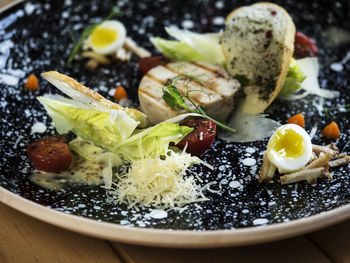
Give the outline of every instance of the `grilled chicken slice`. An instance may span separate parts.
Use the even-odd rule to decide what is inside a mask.
[[[149,121],[153,124],[159,123],[186,111],[180,112],[169,107],[162,98],[163,92],[163,88],[170,84],[173,79],[184,74],[190,74],[195,76],[206,82],[205,86],[195,81],[178,80],[175,85],[184,96],[190,89],[190,97],[194,102],[203,107],[206,113],[211,117],[222,122],[226,121],[233,109],[236,95],[240,89],[240,85],[237,80],[230,78],[228,74],[222,67],[203,62],[172,62],[165,65],[158,66],[150,70],[141,80],[138,92],[139,99],[142,111],[148,116]]]

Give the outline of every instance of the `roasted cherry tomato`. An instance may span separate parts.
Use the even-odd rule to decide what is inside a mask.
[[[318,50],[316,45],[315,42],[303,34],[299,32],[296,32],[295,36],[294,51],[294,55],[293,53],[294,58],[298,59],[306,57],[316,57],[318,54]]]
[[[52,173],[58,173],[67,170],[70,165],[72,161],[72,155],[69,149],[66,138],[61,137],[48,137],[32,143],[27,147],[27,153],[29,157],[36,169]]]
[[[195,129],[182,139],[176,146],[182,150],[187,144],[186,152],[190,153],[198,156],[202,154],[211,146],[215,139],[216,131],[216,127],[215,123],[211,121],[206,119],[201,118],[199,119],[190,119],[180,122],[180,125],[190,127]]]
[[[138,64],[140,72],[144,75],[147,74],[148,71],[157,66],[166,63],[166,57],[162,55],[158,56],[156,56],[148,57],[140,59]]]

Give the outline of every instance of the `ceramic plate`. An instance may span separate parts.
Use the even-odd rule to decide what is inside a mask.
[[[75,61],[71,68],[66,65],[72,43],[69,34],[78,36],[87,25],[101,20],[112,10],[110,1],[66,1],[35,1],[20,3],[0,13],[0,81],[1,89],[0,106],[1,110],[0,137],[0,169],[1,201],[37,218],[73,230],[102,238],[133,243],[163,246],[192,247],[208,247],[255,243],[291,236],[314,230],[350,217],[350,193],[349,166],[333,170],[333,180],[321,179],[314,186],[303,182],[282,186],[277,177],[272,183],[259,185],[257,179],[267,139],[252,143],[228,143],[218,139],[202,158],[215,167],[213,171],[197,166],[192,169],[199,174],[204,184],[215,181],[211,188],[219,192],[204,192],[210,201],[200,203],[200,207],[191,204],[182,212],[172,210],[163,212],[161,216],[151,209],[136,210],[106,202],[105,191],[98,187],[71,187],[63,191],[49,191],[34,184],[28,179],[33,168],[26,155],[26,146],[37,139],[56,134],[50,119],[35,96],[60,92],[41,78],[39,91],[29,92],[22,87],[28,75],[32,73],[37,75],[48,70],[55,70],[71,76],[110,99],[116,86],[121,85],[127,88],[130,97],[138,107],[137,88],[142,76],[138,71],[136,55],[128,63],[116,62],[107,66],[102,66],[92,73],[85,70],[85,61]],[[295,2],[291,1],[281,1],[281,5],[291,14],[298,30],[315,39],[319,48],[320,75],[319,80],[322,88],[341,91],[341,96],[335,99],[327,100],[311,95],[297,101],[276,100],[266,111],[272,118],[284,124],[292,114],[304,113],[308,133],[314,127],[318,127],[313,142],[317,144],[328,144],[330,140],[320,137],[320,130],[331,121],[336,121],[342,131],[341,138],[335,142],[342,152],[350,153],[350,133],[349,112],[336,110],[327,115],[321,109],[350,103],[350,52],[349,34],[350,22],[348,18],[349,5],[346,1],[333,3],[316,1]],[[156,54],[148,39],[152,36],[167,37],[164,26],[176,26],[199,32],[217,32],[222,29],[225,17],[231,10],[250,1],[144,1],[117,1],[117,6],[124,12],[118,19],[126,25],[128,33],[137,43]],[[39,133],[32,130],[33,124],[42,123],[48,128]],[[343,39],[334,37],[334,32]]]

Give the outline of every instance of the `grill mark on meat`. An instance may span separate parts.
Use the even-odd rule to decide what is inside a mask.
[[[168,106],[162,98],[163,93],[162,89],[170,84],[174,78],[187,74],[191,74],[205,81],[207,86],[202,85],[201,83],[184,79],[179,80],[175,85],[182,95],[186,95],[187,90],[196,90],[190,93],[190,96],[193,101],[204,108],[208,115],[220,121],[226,121],[228,116],[234,105],[234,97],[239,89],[239,83],[226,74],[222,67],[215,65],[211,65],[204,62],[188,63],[190,62],[171,62],[166,65],[158,66],[149,71],[143,78],[140,84],[139,93],[140,103],[142,107],[149,116],[150,120],[155,123],[158,123],[185,111],[178,112]],[[187,103],[190,107],[194,106]]]
[[[161,101],[160,99],[159,97],[154,95],[151,91],[153,90],[149,89],[140,89],[139,92],[140,94],[144,94],[153,99],[157,101],[158,101],[160,100],[161,103],[166,107],[168,107],[172,112],[177,113],[178,111],[168,106],[162,98],[161,99]]]
[[[163,80],[161,80],[154,76],[149,73],[147,73],[146,76],[154,81],[159,83],[163,85],[164,87],[164,83],[165,84]]]
[[[146,76],[152,80],[162,85],[165,87],[168,85],[170,85],[172,80],[167,79],[166,81],[160,79],[153,75],[149,73],[147,73]],[[190,94],[191,99],[196,103],[198,104],[202,104],[203,103],[200,99],[201,94],[198,96],[195,95],[195,91]],[[178,89],[183,96],[185,96],[188,88],[183,85],[179,83],[178,84]],[[180,76],[184,74],[182,74],[177,72],[174,72],[174,70],[170,68],[165,65],[164,68]],[[189,87],[193,85],[189,84]],[[199,88],[195,87],[193,88],[197,89]],[[202,91],[197,91],[200,92]],[[182,87],[179,87],[180,86]]]
[[[153,81],[154,81],[164,86],[161,88],[163,88],[167,86],[171,80],[170,81],[168,80],[166,81],[159,79],[151,74],[149,73],[147,73],[146,76]],[[199,97],[194,95],[194,93],[191,93],[190,96],[193,101],[197,104],[201,104],[202,102]],[[178,88],[178,89],[183,96],[187,95],[186,94],[187,89],[185,86],[186,91],[185,92],[182,88]],[[140,92],[146,94],[150,96],[151,93],[142,92],[145,90],[143,89],[141,89]],[[158,98],[152,94],[151,97],[157,99],[161,99],[163,98]],[[152,90],[152,89],[153,88],[149,89]]]
[[[182,73],[169,66],[169,64],[166,64],[165,67],[170,71],[171,71],[176,74],[180,76],[183,76],[187,73]],[[199,85],[203,86],[201,82],[195,80],[191,80],[191,82],[197,83]],[[192,62],[187,62],[187,64],[189,64],[193,66],[194,66],[196,65]],[[196,77],[200,78],[200,76],[196,76],[195,74]]]
[[[202,69],[207,71],[211,73],[213,76],[214,77],[219,80],[226,80],[230,78],[230,77],[227,73],[223,67],[220,67],[216,66],[215,68],[211,67],[207,64],[204,64],[200,62],[191,62],[198,67],[202,68]]]
[[[200,78],[203,74],[202,78],[204,79],[202,80],[206,82],[205,88],[200,82],[196,81],[191,82],[196,83],[206,89],[207,91],[206,93],[214,92],[215,93],[221,97],[225,97],[225,96],[220,89],[220,81],[226,81],[226,77],[221,73],[219,71],[212,68],[207,67],[201,63],[197,62],[186,62],[182,64],[184,65],[182,66],[191,66],[202,70],[205,72],[201,72],[200,75],[192,74]],[[166,67],[166,68],[176,74],[180,75],[184,75],[186,74],[180,72],[172,67],[170,66],[174,63],[170,63],[164,66]]]
[[[154,94],[150,92],[147,91],[149,90],[144,89],[140,89],[139,92],[140,94],[144,94],[156,100],[160,99],[156,96],[154,96]]]
[[[223,75],[218,72],[218,71],[211,68],[207,67],[201,63],[195,62],[191,62],[191,64],[192,64],[203,69],[204,70],[205,70],[213,74],[214,75],[218,75],[218,77],[224,77]]]

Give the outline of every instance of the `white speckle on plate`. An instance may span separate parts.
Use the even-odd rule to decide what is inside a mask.
[[[76,24],[73,26],[73,30],[77,30],[76,31],[80,30],[83,26],[82,24]]]
[[[324,110],[324,105],[325,101],[323,97],[317,97],[319,98],[315,98],[312,102],[312,104],[317,110],[319,115],[322,116],[323,113],[324,115],[323,108]]]
[[[125,220],[121,220],[120,223],[121,225],[125,225],[129,224],[129,221]]]
[[[19,10],[16,12],[16,16],[19,17],[23,17],[24,15],[24,14],[23,10]]]
[[[220,171],[223,171],[227,168],[223,165],[220,165],[219,168]]]
[[[36,7],[35,6],[35,5],[30,2],[27,2],[24,8],[25,12],[27,15],[31,15],[34,11]]]
[[[168,215],[166,211],[158,209],[155,209],[151,211],[148,215],[148,216],[153,218],[156,219],[162,219],[167,217]]]
[[[137,223],[139,227],[146,227],[146,226],[145,222],[141,221],[137,221],[136,223]]]
[[[223,1],[217,1],[216,3],[215,1],[215,6],[217,9],[221,9],[225,6]]]
[[[17,86],[19,81],[20,80],[16,77],[11,75],[4,74],[0,74],[0,80],[2,80],[2,82],[7,84],[8,85],[13,86]]]
[[[256,164],[256,160],[252,158],[244,158],[246,159],[242,159],[244,160],[242,161],[245,166],[252,166]]]
[[[36,122],[32,127],[31,130],[31,134],[38,133],[44,133],[46,131],[47,127],[44,123],[40,122]]]
[[[250,170],[252,171],[256,171],[258,167],[256,166],[258,165],[255,165],[251,166]]]
[[[247,153],[254,153],[256,150],[255,149],[251,147],[248,147],[245,149]]]
[[[121,215],[126,216],[127,215],[127,211],[121,211]]]
[[[195,23],[191,20],[184,20],[182,23],[182,27],[186,29],[193,28],[194,24]]]
[[[3,109],[4,108],[8,105],[8,102],[6,101],[0,101],[0,105]]]
[[[240,187],[241,184],[237,181],[231,181],[229,184],[230,187],[232,188],[236,188]]]
[[[16,148],[17,148],[18,143],[24,138],[24,137],[20,135],[20,137],[19,135],[13,147]]]
[[[216,25],[223,25],[225,22],[225,18],[221,16],[218,16],[213,19],[213,24]]]
[[[335,62],[330,65],[330,67],[333,71],[337,72],[341,72],[342,71],[344,67],[343,65],[347,63],[350,59],[350,51],[348,51],[348,52],[344,58],[339,62]]]
[[[343,70],[343,65],[340,63],[332,63],[330,66],[330,67],[333,71],[340,72]]]
[[[63,13],[62,11],[62,18],[68,18],[69,16],[69,12],[68,11],[64,11]]]
[[[110,89],[108,92],[108,95],[112,96],[113,98],[116,88],[112,88],[114,89]]]
[[[228,180],[224,178],[225,179],[221,180],[220,184],[226,185],[227,183],[228,185]]]
[[[254,220],[253,221],[253,225],[263,225],[268,223],[268,219],[264,218],[259,218]]]
[[[1,42],[0,49],[0,53],[6,53],[6,51],[7,51],[14,46],[14,45],[13,41],[6,39],[8,40],[3,40],[5,41]]]

